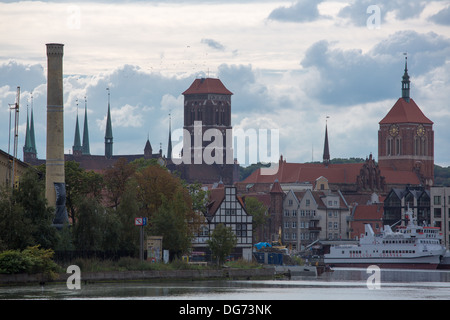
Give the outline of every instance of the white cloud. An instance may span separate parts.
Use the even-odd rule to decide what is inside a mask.
[[[237,128],[280,127],[280,152],[290,161],[320,160],[323,147],[325,117],[329,114],[330,145],[332,157],[365,157],[372,151],[376,157],[378,122],[388,111],[400,94],[400,80],[403,73],[403,52],[408,51],[413,98],[436,124],[436,164],[450,164],[446,106],[450,98],[448,92],[448,60],[450,46],[447,29],[438,18],[447,15],[446,5],[419,1],[379,1],[383,18],[380,30],[368,30],[366,26],[368,0],[347,2],[337,1],[218,1],[163,1],[43,2],[39,1],[0,3],[0,28],[7,31],[0,40],[2,51],[0,58],[0,127],[8,128],[8,103],[14,103],[16,86],[22,85],[23,106],[33,90],[37,146],[40,156],[45,157],[46,95],[46,65],[45,42],[64,42],[65,152],[73,145],[77,98],[81,110],[87,97],[91,150],[93,154],[104,154],[103,141],[108,99],[106,88],[110,88],[114,143],[114,152],[118,154],[141,153],[148,135],[154,149],[167,146],[169,113],[171,113],[173,129],[183,127],[183,93],[197,76],[218,76],[234,94],[232,98],[232,123]],[[7,149],[7,139],[4,134],[0,136],[0,149]],[[26,118],[22,112],[19,124],[23,127]],[[23,145],[23,134],[18,144]]]

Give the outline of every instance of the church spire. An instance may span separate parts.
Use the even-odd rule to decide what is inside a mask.
[[[26,127],[25,144],[23,148],[24,157],[24,161],[30,161],[31,159],[35,159],[37,156],[34,128],[33,111],[33,97],[31,94],[31,121],[29,121],[28,106],[27,109],[27,120]]]
[[[77,109],[77,113],[76,122],[75,133],[74,144],[72,150],[73,154],[76,155],[80,155],[82,152],[82,147],[80,138],[80,134],[78,116],[78,107]]]
[[[171,132],[171,116],[169,113],[169,129],[168,146],[167,155],[167,159],[171,160],[172,158],[172,149]]]
[[[29,120],[28,107],[27,110],[27,118],[26,127],[25,144],[23,150],[24,154],[27,153],[31,152],[31,146],[30,133],[29,124]]]
[[[107,119],[105,137],[105,155],[107,158],[111,158],[113,153],[113,142],[112,127],[110,111],[110,93],[109,88],[107,88],[108,94],[108,104]]]
[[[325,140],[324,145],[323,160],[323,164],[327,166],[329,164],[330,160],[329,144],[328,141],[327,123],[327,121],[326,120]],[[328,115],[327,118],[329,118]]]
[[[87,109],[87,101],[85,96],[85,113],[84,126],[83,137],[82,154],[85,155],[90,155],[89,136],[88,128]]]
[[[33,113],[33,101],[31,104],[31,112],[30,125],[30,129],[29,134],[30,132],[31,153],[33,153],[35,156],[37,153],[37,151],[35,139],[34,120]],[[33,97],[30,98],[33,99]]]
[[[409,103],[410,101],[410,78],[408,74],[407,63],[407,55],[405,58],[405,67],[404,74],[402,78],[402,97],[405,101]]]

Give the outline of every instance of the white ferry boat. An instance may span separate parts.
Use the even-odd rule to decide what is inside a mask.
[[[380,234],[375,234],[370,224],[365,224],[365,233],[361,235],[358,245],[341,245],[330,247],[330,253],[324,255],[324,263],[331,267],[366,267],[370,265],[376,265],[382,268],[393,268],[436,269],[444,255],[446,251],[445,247],[441,245],[442,234],[439,228],[434,227],[418,226],[417,222],[412,212],[409,208],[406,214],[408,222],[407,226],[399,226],[397,231],[393,232],[391,226],[386,225]]]

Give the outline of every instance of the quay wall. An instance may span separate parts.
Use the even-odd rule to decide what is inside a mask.
[[[116,271],[94,272],[81,272],[81,282],[112,281],[124,281],[147,280],[189,280],[228,279],[233,280],[242,279],[246,280],[259,279],[272,279],[276,277],[276,272],[275,268],[248,269],[240,269],[229,268],[225,269],[177,270],[157,270],[135,271]],[[61,273],[52,278],[48,275],[42,274],[0,274],[0,285],[41,284],[55,282],[67,282],[67,279],[73,274],[65,273]]]

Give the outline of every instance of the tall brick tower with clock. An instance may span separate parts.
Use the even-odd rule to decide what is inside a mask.
[[[402,80],[402,96],[397,101],[385,117],[379,122],[378,141],[378,153],[379,167],[386,170],[399,171],[414,171],[418,176],[422,184],[427,187],[433,185],[434,175],[434,139],[433,122],[425,116],[413,99],[410,98],[410,78],[408,74],[407,63],[406,57],[404,74]]]

